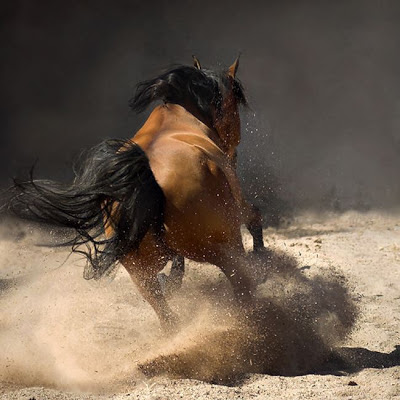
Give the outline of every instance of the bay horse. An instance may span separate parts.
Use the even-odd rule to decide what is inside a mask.
[[[246,270],[246,256],[241,237],[241,225],[245,223],[253,236],[255,249],[263,247],[260,213],[244,199],[236,172],[236,149],[240,141],[240,122],[239,107],[247,105],[241,83],[236,77],[239,64],[239,58],[226,70],[220,73],[201,68],[199,61],[194,57],[194,66],[177,66],[151,80],[140,83],[130,104],[133,111],[140,112],[156,101],[160,101],[138,132],[129,140],[106,140],[89,151],[78,169],[74,181],[69,185],[30,178],[26,181],[14,180],[13,195],[9,203],[9,209],[19,216],[71,228],[72,238],[65,244],[72,245],[73,251],[82,253],[89,259],[83,276],[97,279],[110,273],[118,261],[125,267],[142,295],[153,308],[164,328],[173,330],[177,321],[165,298],[158,276],[169,260],[174,260],[175,275],[183,275],[183,257],[199,262],[208,262],[220,268],[231,283],[236,298],[241,304],[251,300],[254,283]]]

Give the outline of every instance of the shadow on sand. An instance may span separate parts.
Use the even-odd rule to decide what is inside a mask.
[[[177,378],[195,379],[214,384],[233,386],[238,386],[244,384],[250,377],[253,373],[286,376],[300,376],[309,374],[322,375],[326,375],[345,376],[356,373],[368,368],[382,369],[400,366],[400,345],[397,345],[393,351],[389,353],[385,353],[373,351],[363,348],[359,348],[341,347],[334,350],[321,363],[319,367],[308,370],[304,370],[298,373],[280,373],[276,371],[264,371],[258,368],[254,365],[249,365],[248,371],[242,369],[239,374],[232,370],[231,374],[212,378],[200,377],[198,368],[194,369],[189,368],[186,362],[176,354],[173,356],[164,356],[150,363],[140,366],[143,373],[149,377],[160,375],[165,375]],[[199,364],[203,361],[201,354],[197,354]],[[225,338],[229,341],[229,337]]]
[[[330,374],[339,375],[359,372],[367,368],[382,369],[400,366],[400,345],[396,345],[394,350],[389,353],[384,353],[370,350],[363,348],[357,348],[343,347],[335,349],[327,363],[322,367],[320,371],[313,371],[317,374]]]

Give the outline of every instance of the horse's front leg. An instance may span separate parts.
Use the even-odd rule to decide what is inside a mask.
[[[244,200],[242,202],[242,206],[244,218],[244,222],[246,226],[253,238],[253,251],[256,252],[264,249],[262,218],[260,210],[256,206],[251,204]]]

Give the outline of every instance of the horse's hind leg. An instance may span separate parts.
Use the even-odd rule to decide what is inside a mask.
[[[124,257],[121,261],[133,280],[144,299],[151,305],[159,318],[162,327],[167,331],[175,331],[178,320],[176,316],[170,308],[165,298],[157,275],[164,267],[168,261],[168,257],[162,253],[160,247],[155,244],[153,239],[146,237],[142,243],[138,251],[133,252]]]
[[[243,207],[244,211],[246,228],[248,229],[253,239],[253,252],[259,252],[266,249],[264,246],[263,233],[262,216],[260,210],[255,205],[251,204],[244,200],[243,201]],[[183,278],[185,271],[185,261],[183,256],[177,255],[173,257],[170,275],[163,274],[159,274],[159,280],[163,289],[164,294],[170,295],[181,287]]]
[[[213,263],[219,267],[225,275],[231,284],[235,297],[240,305],[247,305],[251,303],[254,295],[256,284],[247,267],[249,261],[240,241],[240,245],[236,246],[228,251],[224,251]]]
[[[162,328],[168,332],[175,330],[178,319],[177,317],[170,308],[164,296],[156,273],[152,274],[142,274],[130,273],[131,277],[136,284],[142,296],[153,308],[159,318]]]

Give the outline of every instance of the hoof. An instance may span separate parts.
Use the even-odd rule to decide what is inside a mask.
[[[268,247],[263,246],[261,247],[257,247],[253,249],[253,253],[258,254],[263,254],[267,255],[272,254],[272,251],[267,248]]]

